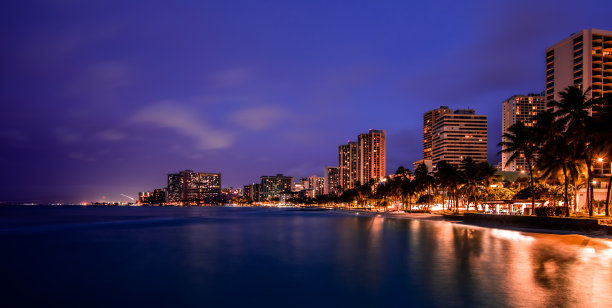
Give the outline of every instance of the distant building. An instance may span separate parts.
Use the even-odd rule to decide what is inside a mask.
[[[424,113],[423,118],[423,159],[428,160],[432,160],[433,142],[433,127],[435,123],[442,115],[452,113],[452,111],[449,107],[445,106],[441,106],[440,108],[431,110]]]
[[[359,163],[358,144],[355,142],[349,142],[346,144],[339,146],[339,184],[344,192],[345,191],[354,188],[355,182],[359,180]]]
[[[612,31],[593,29],[585,29],[575,33],[546,49],[546,102],[558,101],[562,98],[557,94],[569,86],[578,85],[584,90],[591,88],[591,92],[587,97],[600,97],[607,93],[612,93]]]
[[[252,202],[260,202],[261,184],[257,183],[251,183],[253,184],[245,185],[243,191],[243,195],[244,197],[248,197],[250,198]]]
[[[308,184],[307,187],[307,195],[312,198],[314,198],[320,195],[323,195],[325,190],[325,178],[319,177],[315,175],[308,177],[306,180]]]
[[[502,102],[502,135],[508,132],[508,128],[516,123],[521,122],[530,128],[536,124],[536,117],[540,114],[546,111],[546,104],[544,96],[540,94],[530,94],[528,95],[515,95]],[[501,165],[502,171],[515,171],[528,170],[527,162],[522,155],[508,165],[508,161],[512,153],[504,153],[503,150],[507,147],[502,147],[502,160]],[[506,142],[510,140],[502,137],[502,141]]]
[[[139,192],[138,197],[138,203],[142,205],[146,205],[150,204],[150,202],[151,192],[145,191],[147,192]]]
[[[366,183],[371,179],[378,181],[384,178],[386,174],[386,134],[384,130],[370,130],[369,132],[358,136],[359,168],[359,180],[361,184]]]
[[[221,199],[221,173],[203,173],[187,170],[174,174],[168,174],[168,202],[172,203],[191,204],[218,204]]]
[[[432,164],[434,168],[439,161],[444,160],[452,164],[460,165],[463,159],[470,156],[475,162],[487,161],[487,115],[476,115],[473,109],[460,109],[450,113],[446,113],[436,120],[433,127],[432,149]]]
[[[339,168],[337,167],[325,167],[324,182],[324,194],[329,195],[337,195],[338,193],[338,187],[340,184]]]
[[[261,176],[261,200],[270,200],[273,198],[278,198],[282,192],[283,193],[291,192],[293,180],[293,177],[287,176],[283,176],[282,174],[278,174],[275,176]]]
[[[161,188],[159,189],[155,189],[151,192],[140,192],[139,194],[138,203],[142,205],[162,205],[166,203],[167,193],[167,192],[165,188]]]
[[[151,195],[149,200],[151,204],[162,205],[160,204],[165,204],[167,201],[167,189],[165,188],[160,188],[158,189],[154,189]]]

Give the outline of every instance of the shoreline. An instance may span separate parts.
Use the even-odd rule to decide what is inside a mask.
[[[460,219],[453,219],[442,214],[428,213],[379,212],[359,210],[335,209],[333,210],[351,213],[356,213],[363,217],[373,217],[380,216],[386,218],[409,220],[419,220],[430,221],[447,222],[449,223],[480,228],[497,229],[508,230],[534,234],[570,235],[578,235],[588,237],[588,238],[612,240],[612,235],[608,234],[604,231],[587,231],[573,230],[551,229],[505,225],[492,223],[486,223],[466,222]]]

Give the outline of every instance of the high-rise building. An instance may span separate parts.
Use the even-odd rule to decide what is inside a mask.
[[[285,176],[281,174],[277,174],[276,176],[261,176],[261,196],[260,194],[262,200],[270,200],[273,198],[278,198],[281,193],[290,193],[292,189],[293,181],[293,177]]]
[[[473,109],[460,109],[450,113],[446,113],[436,120],[433,127],[432,136],[432,143],[433,147],[432,154],[432,163],[434,167],[439,161],[444,160],[449,163],[459,165],[465,157],[471,157],[475,162],[483,161],[487,161],[487,115],[476,115]]]
[[[515,95],[502,102],[502,135],[508,132],[508,128],[516,123],[521,122],[530,127],[536,125],[536,117],[540,114],[546,111],[546,105],[544,96],[541,94],[530,94],[526,95]],[[508,160],[512,154],[503,152],[506,147],[502,147],[502,171],[519,171],[528,169],[526,160],[522,157],[519,157],[508,165]],[[502,141],[506,142],[508,140],[502,137]]]
[[[591,88],[588,97],[600,97],[607,93],[612,93],[612,31],[593,29],[585,29],[571,35],[546,49],[546,85],[545,98],[547,103],[560,100],[559,92],[564,90],[569,86],[578,85],[584,90]]]
[[[349,142],[346,144],[339,146],[339,184],[343,191],[354,188],[355,182],[359,180],[359,165],[358,144],[355,142]]]
[[[221,195],[221,173],[206,173],[194,172],[190,170],[186,170],[175,174],[168,174],[168,202],[174,203],[193,204],[215,204],[219,203]]]
[[[261,184],[257,183],[251,183],[253,184],[245,185],[243,188],[243,196],[248,197],[254,202],[259,202],[260,200],[260,196]]]
[[[431,110],[425,113],[423,117],[423,160],[431,160],[432,158],[433,143],[432,134],[434,124],[442,115],[452,113],[452,111],[449,107],[445,106],[441,106],[440,108]]]
[[[370,130],[369,132],[358,136],[359,175],[359,180],[362,184],[367,182],[371,179],[380,180],[384,178],[386,174],[386,134],[384,130]]]
[[[339,171],[339,167],[325,167],[324,178],[324,194],[329,195],[334,195],[338,194],[338,187],[340,184]]]
[[[311,176],[306,178],[300,179],[301,185],[296,185],[295,188],[296,189],[302,188],[302,191],[298,191],[306,197],[313,198],[324,194],[325,186],[325,179],[316,175]]]

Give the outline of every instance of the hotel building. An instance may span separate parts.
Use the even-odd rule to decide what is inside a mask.
[[[243,190],[243,195],[244,197],[248,197],[250,198],[252,202],[259,202],[260,198],[261,184],[257,183],[253,183],[248,185],[244,185]]]
[[[547,103],[560,100],[559,92],[572,85],[578,85],[584,90],[592,88],[587,97],[600,97],[607,93],[612,93],[612,31],[593,29],[585,29],[571,35],[546,49],[546,85],[545,98]]]
[[[527,95],[515,95],[502,102],[502,135],[508,132],[508,128],[516,123],[521,122],[530,127],[536,125],[536,117],[540,114],[546,111],[546,104],[544,96],[541,94],[531,94]],[[503,151],[506,147],[502,147],[502,171],[519,171],[528,169],[526,160],[521,156],[509,164],[507,163],[512,153],[504,153]],[[502,137],[502,141],[507,142],[508,140]]]
[[[262,201],[280,197],[280,193],[291,193],[293,182],[293,177],[289,176],[285,176],[281,174],[277,174],[276,176],[261,176],[261,194],[260,196]]]
[[[487,115],[476,115],[473,109],[461,109],[453,112],[444,114],[434,122],[432,130],[432,163],[434,167],[439,161],[444,160],[452,164],[460,165],[463,159],[470,156],[475,162],[487,161]]]
[[[338,193],[338,187],[340,184],[339,171],[339,167],[325,167],[324,178],[324,194],[329,195],[337,195]]]
[[[359,177],[359,165],[358,144],[355,142],[350,142],[350,141],[346,144],[339,146],[339,165],[338,169],[339,177],[339,184],[344,192],[355,187],[355,182],[359,180],[358,175]]]
[[[370,130],[369,132],[358,136],[359,174],[359,180],[361,184],[367,183],[371,179],[378,181],[384,178],[386,174],[386,134],[384,130]]]
[[[425,113],[423,117],[423,160],[432,160],[433,140],[432,135],[434,123],[443,115],[452,113],[452,111],[449,107],[445,106],[441,106],[440,108],[431,110]]]
[[[206,173],[194,172],[190,170],[186,170],[175,174],[168,174],[167,198],[169,203],[196,204],[218,204],[221,199],[221,173]]]

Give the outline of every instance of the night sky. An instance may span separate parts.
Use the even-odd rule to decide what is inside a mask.
[[[501,102],[514,94],[541,92],[544,86],[544,49],[584,27],[612,30],[612,1],[299,1],[129,1],[3,1],[0,5],[0,145],[0,202],[48,202],[131,201],[120,194],[136,197],[138,192],[166,186],[166,174],[186,169],[222,173],[223,187],[238,186],[259,181],[259,176],[283,173],[298,178],[316,174],[323,176],[323,166],[337,166],[337,146],[371,129],[387,130],[387,173],[402,165],[412,168],[412,161],[422,158],[422,114],[443,104],[454,109],[470,107],[489,118],[489,161],[496,164],[501,130]]]

